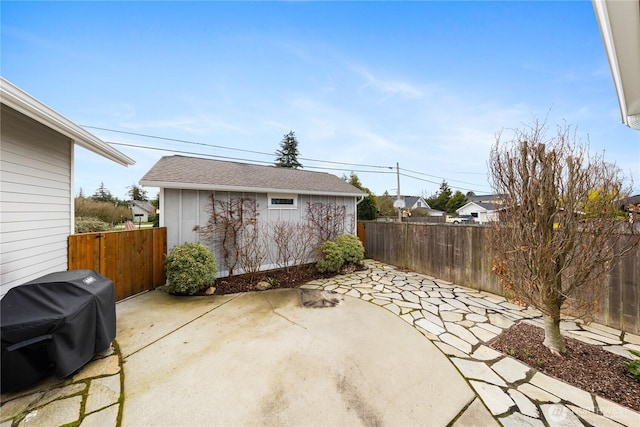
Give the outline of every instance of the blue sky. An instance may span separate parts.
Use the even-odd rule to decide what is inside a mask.
[[[589,139],[591,152],[605,151],[605,158],[635,177],[634,191],[640,192],[640,133],[622,125],[615,91],[591,2],[44,2],[1,2],[1,75],[78,124],[118,131],[88,130],[108,142],[235,158],[251,162],[273,162],[283,134],[295,130],[304,169],[326,171],[341,176],[355,170],[363,184],[378,194],[396,192],[395,164],[401,165],[401,192],[408,195],[433,194],[443,179],[456,190],[490,193],[486,162],[497,131],[519,128],[548,116],[549,125],[566,123],[576,126],[579,138]],[[172,153],[123,145],[113,146],[138,162],[128,169],[81,149],[76,149],[75,188],[90,196],[102,182],[114,195],[124,199],[127,188],[138,181],[160,157]],[[188,144],[123,133],[134,133],[195,142]]]

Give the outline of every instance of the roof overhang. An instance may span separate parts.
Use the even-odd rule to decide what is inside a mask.
[[[632,128],[640,130],[640,0],[592,0],[593,5],[611,70],[619,102],[623,123]]]
[[[355,197],[361,197],[366,196],[364,192],[353,193],[322,191],[318,191],[293,189],[262,187],[247,187],[224,185],[219,185],[213,186],[209,184],[165,182],[146,180],[140,180],[140,186],[149,187],[175,189],[187,189],[192,190],[215,191],[239,192],[250,193],[263,193],[286,194],[302,194],[307,195],[330,196]]]
[[[122,165],[127,166],[135,164],[135,161],[98,138],[55,111],[35,98],[1,77],[0,78],[0,99],[1,103],[50,128],[71,139],[75,144]]]

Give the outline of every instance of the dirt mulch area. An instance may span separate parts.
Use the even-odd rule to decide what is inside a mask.
[[[555,356],[543,345],[544,335],[544,329],[521,322],[506,330],[489,344],[494,349],[518,359],[525,364],[548,375],[564,381],[579,388],[640,412],[640,383],[627,375],[627,368],[621,363],[629,360],[604,350],[598,346],[587,344],[565,336],[564,341],[568,351],[563,357]]]
[[[258,283],[262,281],[272,284],[272,289],[287,288],[296,288],[312,280],[333,277],[337,275],[336,273],[322,273],[317,271],[314,263],[290,268],[259,272],[252,275],[241,275],[216,279],[214,286],[216,287],[215,295],[254,291]],[[352,264],[348,264],[343,267],[339,274],[348,274],[358,270],[367,268],[363,266],[358,267]]]

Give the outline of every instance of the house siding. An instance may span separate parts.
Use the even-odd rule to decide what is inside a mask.
[[[0,296],[5,294],[11,288],[48,273],[67,269],[67,237],[72,231],[73,218],[72,170],[73,142],[68,138],[2,104],[1,116],[0,179]]]
[[[340,196],[324,196],[298,195],[297,209],[269,209],[267,193],[262,193],[192,190],[163,188],[161,192],[161,225],[167,226],[167,247],[169,251],[173,246],[190,242],[200,242],[211,248],[218,264],[218,277],[223,277],[229,274],[222,265],[222,252],[209,242],[204,241],[200,235],[193,230],[195,226],[204,226],[210,217],[211,199],[212,194],[218,200],[229,200],[233,198],[242,198],[255,199],[257,204],[258,221],[268,227],[279,221],[295,223],[303,223],[307,214],[307,207],[309,203],[329,203],[334,202],[340,206],[346,206],[346,232],[356,234],[356,197]],[[266,270],[276,267],[272,256],[269,256],[261,269]],[[275,253],[275,247],[271,246],[267,249],[271,255]]]
[[[457,212],[459,216],[465,216],[469,215],[476,214],[475,221],[481,224],[484,224],[494,220],[497,220],[498,218],[497,212],[493,211],[489,211],[485,208],[478,205],[474,203],[468,203],[468,204],[458,209]]]

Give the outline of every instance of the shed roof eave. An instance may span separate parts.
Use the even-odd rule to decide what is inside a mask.
[[[208,184],[186,183],[167,182],[146,180],[142,180],[138,182],[145,187],[150,187],[174,189],[202,190],[209,191],[225,191],[234,192],[257,193],[296,194],[328,196],[361,197],[366,193],[353,193],[329,191],[290,189],[282,188],[260,187],[246,187],[225,185],[217,186]]]
[[[0,76],[0,97],[1,103],[27,116],[68,137],[76,144],[86,149],[124,166],[134,165],[135,161],[107,144],[35,98]]]

